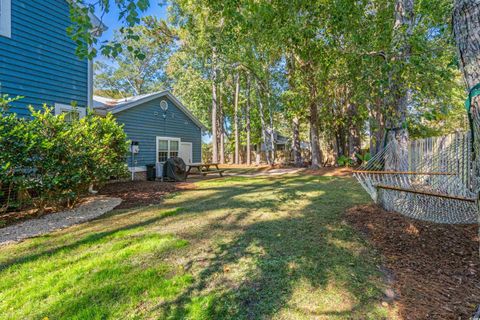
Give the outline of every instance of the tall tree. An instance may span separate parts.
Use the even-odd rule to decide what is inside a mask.
[[[239,124],[239,105],[240,83],[240,75],[238,71],[235,73],[234,80],[235,84],[234,103],[234,128],[235,150],[235,154],[234,163],[239,165],[240,161],[240,147]]]
[[[219,160],[221,164],[225,164],[225,117],[223,105],[222,92],[222,85],[220,82],[219,89],[218,97],[219,125],[218,131],[219,133],[219,148],[220,158]]]
[[[391,126],[389,133],[389,140],[396,140],[396,145],[395,156],[387,158],[394,162],[387,161],[386,166],[386,170],[390,169],[400,171],[405,170],[404,166],[408,157],[408,132],[406,120],[407,120],[407,109],[409,102],[409,89],[403,76],[410,60],[412,49],[410,39],[413,33],[414,21],[414,0],[395,0],[394,21],[392,43],[392,62],[393,68],[390,79],[390,88],[393,113],[390,118]]]
[[[245,114],[246,122],[246,163],[247,165],[251,165],[251,112],[250,114],[251,102],[250,92],[251,86],[251,79],[249,75],[247,75],[246,96],[246,110]]]
[[[212,104],[211,113],[212,135],[212,162],[217,164],[218,160],[218,133],[217,129],[218,119],[217,120],[218,112],[217,86],[217,75],[218,77],[217,63],[216,48],[213,49],[212,58]]]
[[[173,38],[171,34],[167,36],[160,34],[152,35],[151,31],[157,29],[159,25],[163,25],[163,22],[150,17],[143,20],[143,24],[127,29],[122,29],[115,32],[113,42],[119,43],[122,49],[112,60],[107,62],[104,61],[95,63],[95,90],[114,91],[121,92],[130,95],[139,95],[164,89],[169,86],[168,79],[165,71],[167,62],[171,53]]]

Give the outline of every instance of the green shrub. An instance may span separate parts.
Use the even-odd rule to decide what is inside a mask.
[[[48,206],[59,207],[73,205],[90,185],[101,185],[107,181],[113,176],[124,176],[126,172],[125,158],[128,148],[125,134],[122,128],[110,114],[103,118],[90,113],[84,118],[70,122],[65,119],[66,114],[55,116],[48,107],[44,106],[43,110],[37,111],[31,109],[32,119],[19,118],[12,114],[0,112],[0,179],[1,189],[5,190],[3,197],[10,201],[6,206],[17,205],[32,205],[41,210]]]
[[[363,164],[368,163],[371,159],[372,158],[370,153],[368,152],[367,152],[363,154],[357,153],[355,155],[358,161],[358,164]]]
[[[349,167],[353,165],[354,163],[354,161],[350,158],[346,156],[343,155],[339,157],[337,161],[338,165],[341,166]]]

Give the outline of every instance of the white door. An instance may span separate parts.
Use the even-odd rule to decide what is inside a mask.
[[[180,144],[179,157],[183,159],[186,164],[191,164],[192,162],[192,143],[190,142],[181,142]]]

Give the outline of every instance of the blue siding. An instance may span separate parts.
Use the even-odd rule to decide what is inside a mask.
[[[75,54],[76,44],[66,35],[66,29],[71,23],[69,16],[69,7],[66,0],[12,0],[12,38],[0,37],[0,94],[8,94],[13,97],[18,95],[26,97],[15,104],[10,110],[22,116],[29,115],[28,104],[38,109],[45,103],[52,106],[56,103],[69,104],[73,101],[77,102],[79,106],[86,106],[88,98],[88,61],[79,59]]]
[[[139,154],[134,158],[138,161],[133,166],[142,166],[155,163],[156,159],[156,136],[180,138],[182,142],[192,142],[192,162],[201,162],[201,129],[186,115],[179,109],[166,97],[162,97],[131,108],[116,114],[117,122],[124,124],[124,129],[129,139],[133,141],[138,141],[140,150]],[[169,105],[165,120],[159,104],[162,99],[167,100]],[[129,157],[127,165],[131,166],[131,160]]]

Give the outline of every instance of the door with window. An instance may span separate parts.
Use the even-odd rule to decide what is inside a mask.
[[[164,162],[168,159],[172,157],[179,157],[180,140],[179,138],[157,137],[157,162]]]

